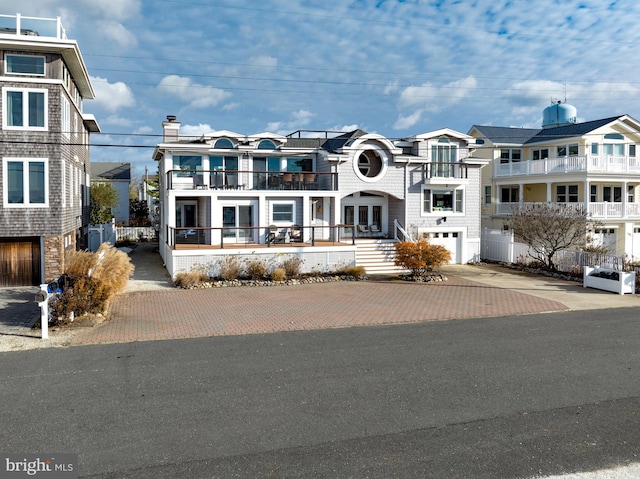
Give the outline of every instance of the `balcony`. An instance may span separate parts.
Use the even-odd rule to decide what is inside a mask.
[[[18,14],[16,15],[0,15],[0,35],[36,36],[39,37],[54,38],[60,40],[67,40],[66,32],[61,23],[60,17],[54,18],[31,17]]]
[[[640,218],[640,203],[627,203],[624,205],[620,202],[592,202],[587,205],[589,214],[592,218],[601,220],[608,219],[636,219]],[[496,206],[496,214],[502,216],[507,216],[511,214],[514,208],[518,208],[521,203],[514,202],[510,203],[498,203]],[[550,204],[559,208],[566,208],[572,206],[577,209],[584,210],[586,204],[582,203],[559,203],[555,202]]]
[[[327,226],[302,226],[294,225],[287,227],[270,226],[266,227],[247,226],[225,227],[166,227],[166,244],[173,249],[213,249],[236,248],[305,247],[355,245],[356,238],[355,225],[340,225]]]
[[[294,191],[308,190],[315,191],[338,191],[338,178],[336,173],[304,172],[243,171],[239,170],[172,170],[167,173],[166,184],[168,190],[240,190],[267,191],[271,190]]]
[[[468,179],[468,171],[467,164],[456,162],[433,162],[422,165],[422,172],[425,184],[431,184],[443,182],[453,179]]]
[[[507,163],[496,163],[494,169],[494,177],[549,175],[572,173],[600,173],[623,174],[640,174],[640,159],[635,157],[604,155],[589,155],[585,156],[572,156]]]

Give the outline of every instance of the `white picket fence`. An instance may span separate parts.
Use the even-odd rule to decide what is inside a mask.
[[[481,256],[484,260],[508,263],[522,263],[526,264],[532,262],[534,258],[528,245],[515,242],[512,232],[499,230],[490,230],[485,228],[482,233],[481,250]],[[582,275],[584,266],[590,266],[597,265],[603,268],[621,270],[631,268],[625,262],[623,257],[612,255],[591,253],[582,251],[563,250],[556,253],[554,261],[559,271]]]
[[[155,228],[150,226],[148,227],[132,227],[125,226],[121,227],[116,227],[117,240],[123,240],[127,239],[132,241],[145,240],[149,240],[154,239],[157,235]]]

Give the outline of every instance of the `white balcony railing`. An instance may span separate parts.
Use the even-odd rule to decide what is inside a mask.
[[[510,163],[496,163],[494,170],[494,177],[500,177],[541,175],[571,173],[581,172],[616,173],[623,173],[640,174],[640,158],[633,157],[606,155],[601,156],[595,155],[589,155],[585,156],[570,156],[558,158],[552,158],[540,160],[533,160]]]
[[[587,205],[590,216],[595,219],[611,219],[634,218],[640,218],[640,203],[626,203],[624,210],[622,202],[594,202]],[[513,209],[519,207],[521,203],[513,202],[499,203],[496,206],[496,214],[503,216],[511,215]],[[562,203],[552,202],[551,205],[560,208],[566,208],[572,205],[580,209],[584,208],[584,203]]]
[[[0,35],[7,35],[30,36],[45,37],[54,38],[60,40],[67,40],[66,31],[62,25],[60,17],[54,18],[33,17],[23,16],[19,14],[13,15],[3,15],[0,15]]]

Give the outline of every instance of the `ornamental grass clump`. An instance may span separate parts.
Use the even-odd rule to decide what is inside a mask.
[[[63,321],[73,313],[76,317],[89,313],[102,313],[106,311],[109,300],[126,288],[129,279],[135,269],[128,255],[107,243],[103,243],[96,253],[85,251],[76,251],[69,253],[66,260],[67,266],[65,273],[69,278],[68,284],[64,286],[61,293],[55,294],[50,303],[52,317]]]

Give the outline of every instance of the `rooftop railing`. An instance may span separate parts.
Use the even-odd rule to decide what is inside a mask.
[[[52,18],[22,16],[20,13],[15,15],[0,15],[0,35],[32,36],[53,38],[61,40],[67,40],[66,31],[62,25],[60,17]]]

